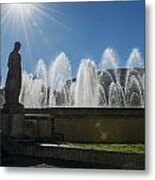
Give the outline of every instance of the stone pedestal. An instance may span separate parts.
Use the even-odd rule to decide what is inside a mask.
[[[12,115],[11,124],[11,130],[10,135],[14,137],[22,138],[23,134],[23,123],[24,115],[22,114],[14,114]]]
[[[12,119],[11,115],[7,114],[2,114],[1,117],[1,123],[2,135],[7,136],[11,135],[10,134],[10,133],[11,129],[10,131],[11,127],[10,128],[11,124],[11,117]]]
[[[22,114],[3,114],[2,117],[2,134],[5,136],[10,136],[18,138],[21,138],[23,135],[23,124],[24,114],[20,113]]]
[[[11,104],[6,103],[3,105],[2,114],[2,134],[6,136],[19,137],[19,138],[22,137],[23,131],[23,123],[24,115],[22,111],[23,111],[23,105],[19,103],[15,103]]]

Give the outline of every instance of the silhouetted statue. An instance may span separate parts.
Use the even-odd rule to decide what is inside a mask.
[[[21,87],[21,55],[19,54],[20,46],[21,46],[20,42],[15,42],[13,51],[10,53],[8,61],[8,72],[6,80],[5,89],[5,95],[6,105],[7,107],[18,106],[19,104],[19,98]],[[17,107],[12,107],[15,108]]]

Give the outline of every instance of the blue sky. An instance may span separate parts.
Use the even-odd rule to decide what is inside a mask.
[[[110,46],[116,51],[119,56],[119,67],[125,67],[127,59],[132,49],[138,47],[143,57],[144,57],[144,0],[138,0],[140,1],[110,2],[95,2],[61,3],[54,3],[32,4],[32,7],[26,6],[20,10],[16,8],[9,11],[10,5],[1,5],[1,66],[2,84],[5,82],[7,67],[8,56],[13,47],[13,43],[17,40],[21,42],[22,68],[29,72],[34,72],[36,64],[40,58],[44,59],[47,65],[51,64],[52,60],[63,51],[68,55],[72,68],[72,75],[76,76],[78,66],[79,66],[81,58],[92,58],[98,66],[104,49]]]

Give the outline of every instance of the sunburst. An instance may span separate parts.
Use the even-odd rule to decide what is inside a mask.
[[[51,24],[58,25],[66,29],[67,30],[72,31],[69,26],[68,26],[62,22],[63,19],[65,15],[57,9],[51,8],[53,7],[48,5],[50,4],[26,3],[16,3],[12,4],[2,4],[1,9],[1,13],[2,17],[1,22],[1,27],[3,28],[3,32],[8,32],[7,36],[4,38],[3,36],[3,43],[5,43],[6,39],[6,38],[11,39],[14,41],[17,40],[24,42],[25,50],[27,54],[30,64],[31,68],[33,65],[32,61],[34,61],[33,56],[33,54],[36,52],[32,52],[32,48],[34,50],[34,45],[35,47],[35,51],[40,51],[39,43],[40,44],[41,43],[45,45],[49,52],[50,52],[53,45],[49,40],[54,34],[56,32],[53,32],[51,28],[47,35],[47,29],[45,28],[47,24],[45,24],[46,19],[48,19]]]

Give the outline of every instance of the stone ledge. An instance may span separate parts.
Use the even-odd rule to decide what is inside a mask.
[[[100,150],[77,148],[62,147],[57,145],[52,147],[46,146],[42,146],[38,143],[35,144],[31,143],[32,144],[27,143],[23,143],[16,141],[8,141],[8,143],[5,143],[5,149],[8,149],[10,154],[17,155],[22,155],[30,157],[30,156],[34,157],[43,158],[52,158],[64,160],[69,161],[73,161],[77,162],[94,164],[98,165],[98,167],[105,169],[111,168],[118,169],[129,169],[144,170],[145,168],[145,153],[143,152],[128,152]]]

